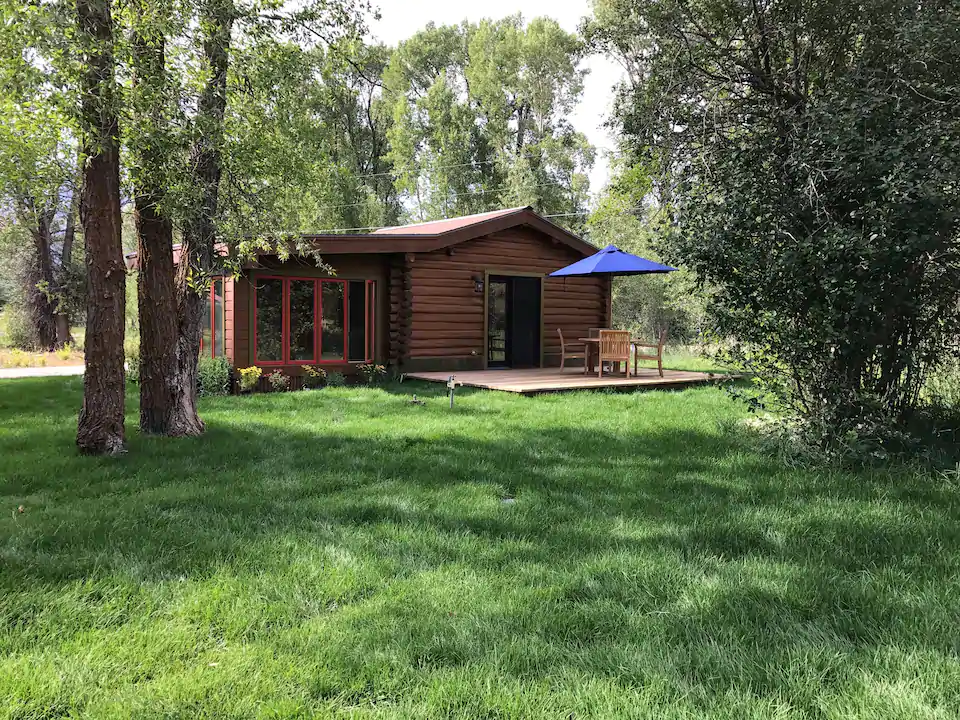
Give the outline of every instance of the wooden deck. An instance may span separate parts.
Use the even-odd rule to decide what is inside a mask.
[[[721,380],[729,376],[700,372],[669,370],[664,369],[664,378],[660,377],[655,369],[639,369],[638,375],[627,378],[622,374],[608,375],[598,378],[595,373],[585,375],[581,369],[569,368],[561,372],[559,368],[538,368],[534,369],[504,369],[476,371],[407,373],[406,378],[446,383],[450,375],[455,375],[457,381],[465,386],[525,394],[571,391],[607,388],[630,389],[656,389],[675,388]]]

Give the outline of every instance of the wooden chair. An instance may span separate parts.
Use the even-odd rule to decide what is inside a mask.
[[[599,364],[598,377],[602,377],[603,367],[603,362],[608,361],[618,363],[625,362],[626,376],[630,377],[630,366],[631,340],[629,331],[610,330],[602,329],[599,334],[599,349],[598,358]]]
[[[586,348],[585,343],[565,343],[561,328],[556,328],[560,338],[561,354],[561,363],[560,368],[562,372],[567,359],[582,359],[584,363],[584,374],[587,370],[586,361]],[[568,351],[573,349],[573,352]]]
[[[657,360],[659,376],[663,378],[663,351],[666,339],[666,328],[661,328],[659,335],[659,340],[657,344],[652,344],[634,343],[634,374],[637,375],[637,366],[639,360]],[[640,354],[640,348],[655,349],[657,354]]]

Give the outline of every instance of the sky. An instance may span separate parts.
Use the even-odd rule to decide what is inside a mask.
[[[521,12],[525,20],[540,16],[552,16],[566,31],[575,31],[583,17],[590,13],[589,0],[474,0],[468,3],[457,0],[376,0],[382,19],[370,22],[373,37],[392,46],[412,35],[431,21],[438,25],[456,24],[464,20],[476,22],[484,18],[500,18]],[[614,62],[601,56],[591,56],[584,61],[583,66],[588,72],[581,101],[570,119],[575,128],[584,133],[597,150],[597,158],[590,176],[591,192],[598,193],[607,181],[609,170],[606,151],[613,148],[613,141],[603,123],[610,111],[614,96],[613,87],[623,76],[622,69]]]

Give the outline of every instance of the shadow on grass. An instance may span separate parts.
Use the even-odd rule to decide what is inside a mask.
[[[131,454],[116,461],[73,457],[69,414],[78,399],[72,383],[54,390],[41,382],[18,394],[0,385],[0,415],[17,415],[19,428],[0,433],[1,495],[29,509],[0,526],[5,547],[1,586],[6,593],[118,576],[147,584],[223,573],[272,572],[284,543],[337,549],[377,569],[351,600],[361,604],[384,594],[370,610],[358,610],[353,641],[370,654],[404,636],[410,668],[466,667],[498,657],[505,673],[538,678],[558,665],[641,685],[655,672],[716,697],[747,681],[758,692],[796,697],[816,677],[824,687],[850,680],[852,669],[835,670],[836,656],[878,657],[884,648],[949,656],[957,651],[958,636],[945,593],[960,569],[957,491],[922,477],[790,471],[752,450],[736,432],[652,425],[637,433],[524,422],[524,416],[503,412],[503,432],[470,434],[470,420],[497,414],[496,408],[462,405],[452,419],[438,401],[446,389],[428,384],[390,386],[386,403],[323,409],[374,421],[389,413],[397,422],[370,431],[335,421],[318,433],[287,425],[251,426],[249,417],[269,399],[224,399],[204,437],[180,441],[131,436]],[[416,592],[420,575],[444,572],[478,576],[491,597],[488,608],[463,601],[476,618],[472,631],[484,641],[465,640],[452,609],[445,618],[431,590]],[[403,409],[411,393],[436,401],[428,407]],[[33,611],[28,602],[6,620],[14,628]],[[507,639],[532,647],[531,654],[506,652]],[[657,637],[645,660],[630,653]],[[508,585],[521,599],[498,604]],[[483,397],[480,390],[460,389],[457,398]],[[309,397],[286,413],[309,412]],[[360,660],[343,673],[365,673]],[[437,421],[422,433],[417,422]],[[815,708],[813,695],[799,705]]]

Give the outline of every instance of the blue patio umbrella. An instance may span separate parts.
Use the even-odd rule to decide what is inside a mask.
[[[658,273],[667,273],[677,270],[672,267],[651,261],[623,251],[612,245],[608,245],[597,253],[551,273],[550,276],[557,277],[602,275],[615,276],[627,276]]]

